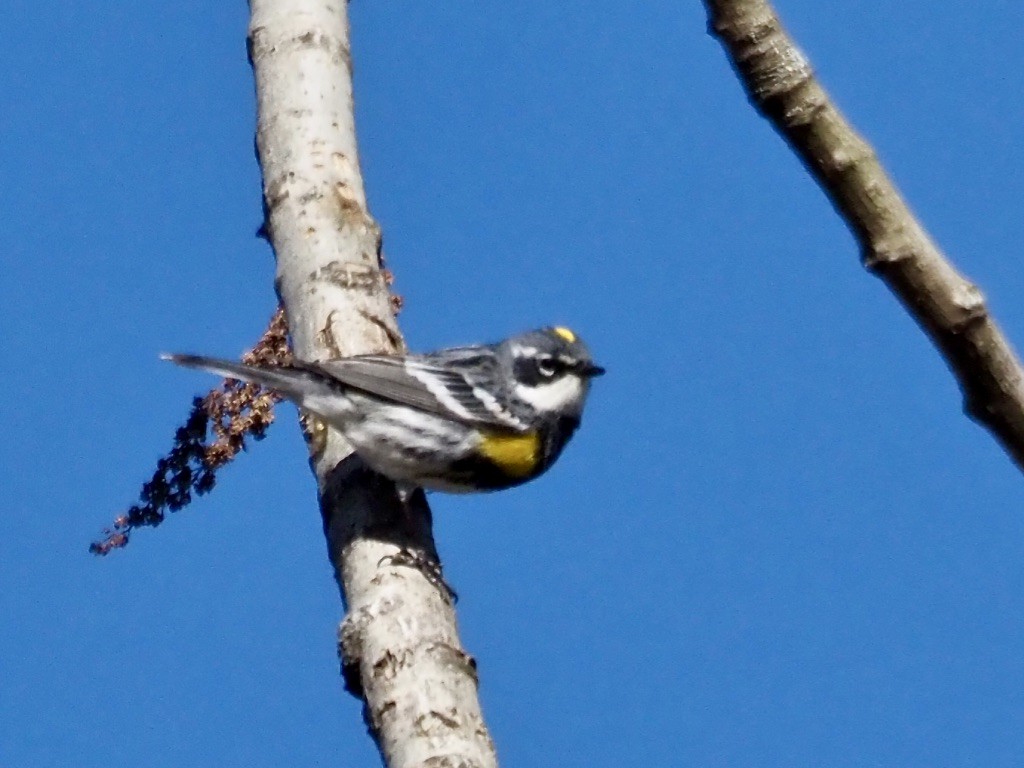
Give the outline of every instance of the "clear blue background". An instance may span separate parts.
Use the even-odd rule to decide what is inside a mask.
[[[881,283],[862,271],[852,239],[788,149],[749,108],[697,1],[359,2],[352,3],[358,122],[368,192],[406,308],[399,321],[415,349],[492,339],[543,323],[568,323],[586,338],[610,373],[596,385],[584,427],[554,471],[528,487],[492,496],[434,498],[437,537],[460,602],[461,633],[480,664],[484,709],[505,766],[1020,766],[1024,760],[1024,522],[1021,476],[986,433],[960,415],[960,396],[944,364]],[[271,252],[253,235],[261,217],[251,73],[245,59],[246,4],[6,0],[0,64],[0,183],[3,430],[0,439],[0,766],[364,766],[378,762],[355,700],[341,691],[333,642],[341,610],[325,552],[306,455],[289,406],[268,438],[222,474],[217,491],[105,560],[89,556],[86,545],[132,500],[207,378],[157,361],[163,349],[237,355],[257,338],[274,306]],[[779,0],[779,9],[843,109],[874,144],[924,222],[961,268],[982,285],[1007,333],[1023,345],[1024,6],[1017,0],[964,3]]]

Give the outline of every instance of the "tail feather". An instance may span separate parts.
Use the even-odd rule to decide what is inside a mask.
[[[164,353],[160,358],[188,368],[204,370],[223,377],[255,383],[275,390],[284,396],[300,404],[310,395],[322,392],[324,388],[323,377],[310,371],[299,368],[269,368],[252,366],[233,361],[187,354],[172,354]]]

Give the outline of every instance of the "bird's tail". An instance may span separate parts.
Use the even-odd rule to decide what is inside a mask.
[[[326,383],[323,376],[313,371],[297,367],[283,367],[277,368],[252,366],[232,361],[187,354],[170,354],[164,353],[161,358],[185,367],[203,370],[228,378],[252,382],[279,392],[283,396],[302,405],[309,396],[322,393]]]

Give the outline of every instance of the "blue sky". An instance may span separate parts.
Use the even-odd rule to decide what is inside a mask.
[[[989,436],[960,415],[960,395],[941,360],[881,284],[861,269],[849,234],[789,151],[747,105],[697,2],[370,3],[352,3],[358,125],[368,192],[406,308],[399,321],[414,349],[498,338],[539,324],[567,323],[585,337],[609,373],[596,383],[584,427],[552,473],[521,489],[482,497],[433,497],[438,542],[460,601],[461,632],[481,668],[483,706],[505,766],[1018,766],[1024,757],[1024,526],[1020,476]],[[102,561],[87,554],[87,543],[132,500],[207,378],[158,361],[164,349],[235,356],[255,340],[274,307],[271,252],[253,235],[261,217],[244,3],[7,2],[0,88],[0,214],[5,225],[1,375],[7,390],[0,458],[6,471],[0,491],[0,766],[356,766],[377,764],[355,700],[342,692],[333,647],[340,612],[294,412],[286,407],[269,437],[222,474],[217,491]],[[925,224],[963,271],[980,283],[1009,336],[1024,346],[1022,90],[1024,6],[1010,0],[957,4],[781,1],[777,6],[840,105],[875,146]]]

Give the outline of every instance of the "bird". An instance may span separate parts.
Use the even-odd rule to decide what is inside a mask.
[[[592,379],[605,373],[576,333],[565,326],[551,326],[515,335],[496,343],[444,348],[427,354],[361,355],[316,362],[296,360],[288,366],[259,366],[189,354],[165,354],[160,357],[180,365],[268,387],[340,431],[368,466],[395,482],[400,488],[459,493],[494,491],[521,485],[543,474],[553,465],[580,424]]]

